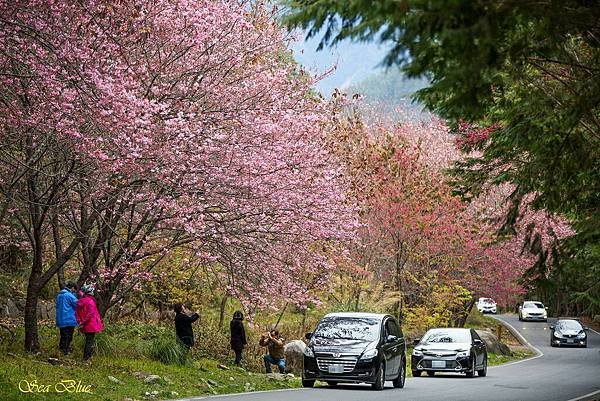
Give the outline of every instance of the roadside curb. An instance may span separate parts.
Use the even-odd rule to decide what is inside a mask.
[[[533,360],[541,357],[545,354],[543,352],[534,346],[525,339],[522,334],[509,323],[499,318],[492,316],[492,317],[510,331],[517,340],[523,345],[536,354],[530,357],[525,358],[521,360],[500,365],[494,366],[495,368],[500,367],[512,365]]]

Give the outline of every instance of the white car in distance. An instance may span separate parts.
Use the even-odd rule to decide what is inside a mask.
[[[519,321],[542,321],[547,322],[547,310],[548,308],[543,305],[543,303],[536,301],[526,301],[521,305],[519,307]]]
[[[493,299],[489,298],[482,297],[478,299],[477,305],[477,309],[482,313],[489,313],[496,314],[497,312],[497,305],[495,301]]]

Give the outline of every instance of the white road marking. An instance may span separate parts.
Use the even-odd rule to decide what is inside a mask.
[[[269,393],[281,392],[285,391],[289,391],[306,390],[305,388],[290,388],[288,389],[265,390],[259,391],[243,392],[239,393],[227,394],[223,394],[203,396],[178,399],[175,401],[195,401],[208,399],[212,399],[226,397],[230,397],[247,396],[252,394]]]
[[[541,357],[544,356],[543,352],[534,346],[525,339],[519,332],[516,328],[509,323],[501,319],[493,317],[497,320],[502,324],[512,328],[511,332],[519,337],[519,341],[534,351],[537,355],[517,361],[512,362],[500,365],[489,367],[487,368],[489,369],[493,368],[497,368],[514,365],[519,363],[528,362]]]
[[[596,390],[596,391],[586,394],[577,398],[575,398],[567,400],[568,401],[578,401],[583,400],[589,397],[593,396],[597,394],[600,394],[600,390]]]
[[[591,328],[588,328],[588,330],[593,332],[600,336],[600,333]]]

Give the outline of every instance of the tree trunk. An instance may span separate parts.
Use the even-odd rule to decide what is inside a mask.
[[[65,284],[64,270],[64,266],[58,269],[57,276],[59,288],[60,289],[64,288]]]
[[[25,351],[34,353],[39,351],[40,349],[37,320],[37,310],[39,290],[33,283],[36,279],[31,277],[28,286],[24,314],[24,318],[25,338],[24,347]]]
[[[475,298],[471,298],[467,304],[465,310],[462,315],[461,315],[457,321],[457,327],[464,327],[466,323],[466,321],[473,308],[475,304]]]
[[[228,295],[224,294],[221,300],[220,304],[219,323],[219,328],[220,330],[223,326],[225,317],[225,311],[228,299]]]
[[[26,352],[38,352],[40,348],[37,321],[37,307],[39,294],[41,289],[45,283],[40,283],[43,270],[43,245],[41,229],[41,224],[34,224],[32,229],[31,240],[33,251],[33,257],[31,266],[31,270],[28,281],[24,318],[25,337],[24,348]],[[33,218],[38,217],[36,213],[32,212],[31,215]],[[32,207],[32,210],[36,211],[35,207]]]
[[[359,288],[356,292],[355,302],[354,307],[354,311],[359,311],[360,301],[361,292],[362,292]]]
[[[306,323],[307,314],[307,310],[306,306],[303,310],[302,326],[302,330],[301,334],[304,335],[306,331],[306,327],[305,329]]]

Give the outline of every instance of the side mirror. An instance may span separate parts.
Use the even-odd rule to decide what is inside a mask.
[[[312,332],[307,332],[305,335],[305,339],[310,340],[312,338],[313,334]]]
[[[474,345],[482,345],[483,343],[482,341],[478,339],[474,339],[474,342],[473,340]]]
[[[415,338],[413,341],[413,343],[415,346],[418,345],[421,340],[421,338]]]
[[[522,305],[520,305],[519,304],[518,309],[522,309]]]
[[[388,335],[386,339],[386,343],[392,343],[397,341],[398,339],[398,337],[393,335]]]
[[[554,325],[550,325],[549,327],[552,331],[553,329],[554,331],[555,327]]]
[[[548,307],[545,307],[545,310],[548,310]]]

